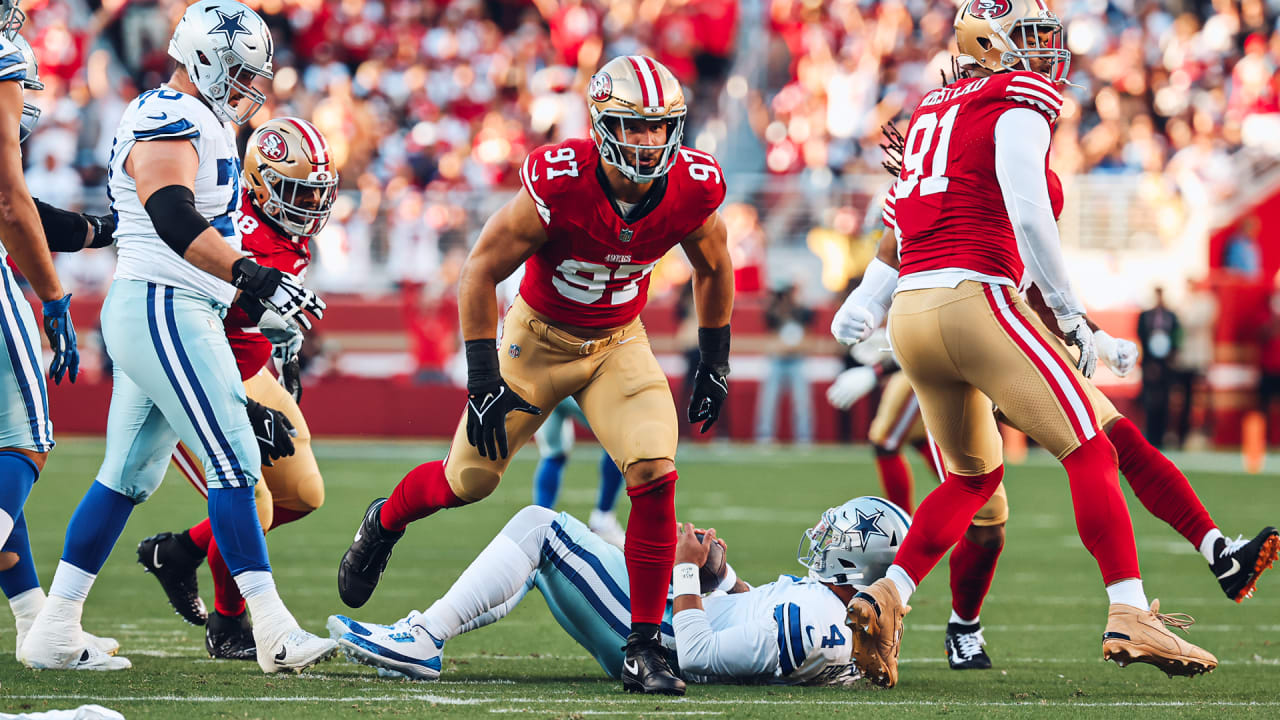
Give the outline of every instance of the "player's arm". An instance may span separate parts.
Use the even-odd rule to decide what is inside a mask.
[[[705,434],[716,421],[727,397],[727,377],[729,373],[730,325],[734,295],[734,278],[731,258],[727,246],[727,228],[719,213],[715,212],[700,226],[683,240],[681,244],[693,268],[693,292],[699,325],[698,329],[700,360],[695,372],[694,387],[687,414],[690,423],[703,423],[700,431]]]
[[[114,243],[115,220],[112,214],[98,216],[64,210],[45,203],[38,198],[33,198],[47,242],[50,251],[67,253],[78,252],[84,249],[105,247]]]
[[[505,383],[499,371],[496,346],[496,331],[498,323],[497,284],[509,276],[548,240],[535,203],[527,190],[523,188],[486,222],[475,245],[463,265],[459,279],[459,311],[468,371],[467,438],[483,458],[507,458],[508,448],[505,421],[508,412],[519,411],[540,414],[541,410],[524,400]]]
[[[36,207],[25,182],[20,144],[20,128],[23,99],[22,83],[14,81],[0,82],[0,240],[41,301],[52,302],[61,299],[65,294],[55,270]]]
[[[1017,107],[1005,111],[997,121],[995,129],[995,169],[1006,209],[1027,274],[1042,291],[1046,303],[1053,312],[1056,325],[1062,330],[1067,341],[1081,349],[1077,366],[1085,376],[1091,376],[1097,360],[1092,333],[1084,317],[1084,308],[1073,292],[1066,271],[1056,222],[1049,197],[1045,166],[1052,132],[1045,116],[1029,108]]]
[[[138,197],[162,241],[195,267],[235,286],[241,293],[268,305],[286,319],[295,319],[307,329],[311,325],[302,314],[304,310],[318,317],[323,315],[324,303],[312,292],[303,288],[298,278],[274,268],[261,266],[229,245],[223,236],[195,207],[194,185],[199,167],[199,155],[190,136],[175,139],[151,140],[138,138],[125,161],[125,168],[135,180]]]
[[[869,264],[858,287],[849,295],[833,317],[830,333],[841,343],[852,345],[866,340],[885,319],[897,284],[900,264],[898,253],[898,240],[892,221],[892,195],[886,202],[886,227],[880,238],[876,256]]]

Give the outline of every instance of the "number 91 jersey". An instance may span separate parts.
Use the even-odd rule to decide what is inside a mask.
[[[1002,113],[1015,108],[1027,108],[1040,114],[1052,128],[1064,101],[1054,86],[1039,73],[1017,71],[961,80],[927,94],[912,116],[906,136],[902,170],[890,194],[892,202],[886,202],[885,222],[899,235],[900,276],[926,271],[959,268],[1020,283],[1024,269],[995,170],[995,126]],[[1038,158],[1027,158],[1028,162],[1046,162]]]
[[[633,210],[630,223],[621,217],[607,193],[598,151],[592,140],[583,138],[538,148],[529,155],[521,169],[521,183],[535,203],[548,239],[526,262],[519,293],[532,309],[554,322],[573,326],[604,329],[622,326],[636,318],[646,303],[650,273],[659,259],[699,227],[719,208],[726,191],[721,168],[711,155],[682,147],[670,171],[651,192],[663,193],[657,200],[648,198]]]

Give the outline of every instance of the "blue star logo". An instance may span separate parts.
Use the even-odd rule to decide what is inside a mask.
[[[874,514],[869,516],[862,513],[861,510],[855,508],[857,521],[851,532],[857,533],[859,536],[860,549],[865,551],[871,537],[878,536],[888,538],[888,534],[883,531],[879,526],[879,522],[883,517],[883,511],[878,511]]]
[[[221,10],[215,8],[214,11],[217,15],[220,23],[209,31],[210,36],[217,33],[223,33],[228,45],[232,45],[238,35],[243,34],[247,36],[251,35],[250,31],[243,25],[242,20],[245,14],[243,10],[231,15],[224,14]]]

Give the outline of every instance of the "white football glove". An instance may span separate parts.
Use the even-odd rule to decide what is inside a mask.
[[[1114,338],[1104,331],[1100,330],[1094,333],[1094,339],[1099,357],[1103,363],[1118,377],[1126,377],[1134,368],[1139,356],[1139,348],[1134,342],[1124,339]]]
[[[850,345],[865,341],[880,324],[872,310],[855,303],[856,294],[851,294],[834,316],[831,325],[831,334],[842,344]]]
[[[283,317],[271,307],[264,306],[263,314],[258,323],[259,328],[264,336],[273,346],[273,353],[285,360],[296,356],[300,350],[303,343],[303,333],[294,321]],[[298,314],[295,318],[302,317]]]
[[[864,366],[848,369],[839,374],[833,383],[828,389],[826,395],[830,404],[838,410],[846,410],[867,394],[876,386],[877,377],[873,368]]]
[[[1098,358],[1098,352],[1095,344],[1094,335],[1083,315],[1072,315],[1057,318],[1058,326],[1063,333],[1068,344],[1074,345],[1079,349],[1080,355],[1076,366],[1086,378],[1092,377],[1095,371]]]

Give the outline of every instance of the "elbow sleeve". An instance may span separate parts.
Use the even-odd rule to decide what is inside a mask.
[[[153,192],[145,204],[145,209],[159,237],[180,256],[185,255],[186,250],[198,236],[212,225],[196,209],[193,191],[189,188],[179,185],[170,185]]]
[[[86,235],[88,231],[88,221],[81,214],[57,208],[33,197],[49,249],[54,252],[76,252],[84,249]]]

